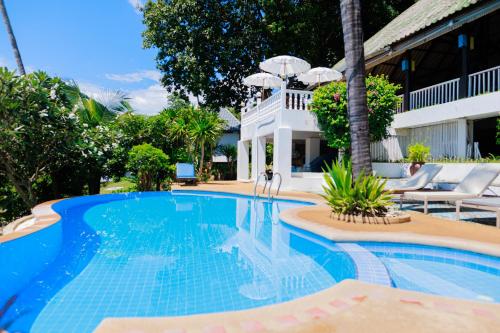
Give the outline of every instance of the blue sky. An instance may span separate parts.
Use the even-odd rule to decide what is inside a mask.
[[[140,113],[157,113],[166,103],[167,92],[158,84],[159,74],[155,67],[155,50],[143,50],[141,33],[144,29],[141,13],[135,8],[142,3],[138,0],[5,0],[7,8],[25,66],[28,71],[43,70],[66,79],[72,79],[78,82],[82,89],[90,94],[98,97],[104,90],[121,90],[127,92],[131,99],[133,105]],[[12,69],[16,68],[9,42],[2,22],[0,26],[0,66],[6,66]]]

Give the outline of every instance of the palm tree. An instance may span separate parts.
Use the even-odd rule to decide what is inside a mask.
[[[369,133],[368,114],[365,79],[365,71],[362,24],[361,13],[361,0],[341,0],[340,2],[345,52],[348,105],[348,109],[351,141],[351,158],[352,162],[353,176],[356,177],[362,172],[371,173],[371,163]]]
[[[225,121],[219,118],[216,113],[209,112],[202,110],[197,110],[197,111],[191,125],[190,131],[190,135],[193,141],[199,146],[201,154],[199,162],[199,168],[198,173],[200,177],[203,172],[204,161],[206,148],[213,148],[222,134],[223,133]]]
[[[229,167],[229,172],[230,176],[233,176],[234,164],[235,159],[236,161],[237,155],[237,148],[235,145],[229,144],[225,144],[227,145],[221,145],[217,147],[218,152],[224,156],[226,157]]]
[[[4,0],[0,0],[0,10],[6,29],[14,54],[19,71],[21,75],[25,75],[26,74],[20,53],[15,36],[13,32],[9,17],[8,16]]]

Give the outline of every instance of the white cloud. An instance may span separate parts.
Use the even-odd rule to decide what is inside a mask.
[[[139,82],[145,80],[149,80],[159,82],[161,76],[160,72],[153,70],[143,70],[143,71],[121,74],[105,74],[106,79],[122,82],[132,83]]]
[[[129,4],[133,7],[137,14],[141,14],[141,10],[143,6],[143,4],[142,0],[128,0]]]
[[[153,84],[147,88],[125,91],[126,95],[130,98],[129,102],[136,113],[151,115],[156,114],[168,106],[169,103],[168,98],[170,94],[168,91],[159,84]],[[80,89],[86,94],[106,104],[109,100],[110,96],[115,96],[112,91],[93,84],[85,83],[79,83]],[[196,98],[192,94],[189,98],[190,102],[195,105],[197,104]]]

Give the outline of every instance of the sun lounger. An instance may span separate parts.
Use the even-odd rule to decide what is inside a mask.
[[[196,183],[197,179],[196,175],[195,174],[194,165],[189,163],[177,163],[176,166],[176,177],[177,181],[183,181],[187,183]]]
[[[496,227],[500,229],[500,197],[483,197],[481,198],[470,199],[460,200],[456,201],[456,208],[457,220],[460,220],[460,208],[463,207],[473,208],[481,210],[485,210],[492,211],[496,213]]]
[[[453,201],[476,198],[481,196],[484,192],[498,176],[500,172],[500,167],[494,164],[482,164],[475,167],[457,186],[453,191],[444,191],[412,192],[406,192],[400,196],[400,201],[408,200],[424,201],[424,213],[428,214],[428,202],[437,201]]]
[[[391,185],[385,188],[397,194],[409,191],[414,191],[422,189],[432,181],[442,168],[442,166],[437,164],[425,164],[412,176],[404,180],[402,180],[391,183]]]

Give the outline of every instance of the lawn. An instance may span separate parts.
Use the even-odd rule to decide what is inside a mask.
[[[112,181],[104,183],[101,183],[101,187],[100,192],[102,194],[107,194],[117,192],[125,192],[134,191],[135,189],[135,185],[130,178],[125,178],[125,177],[120,179],[120,180],[116,182]]]

